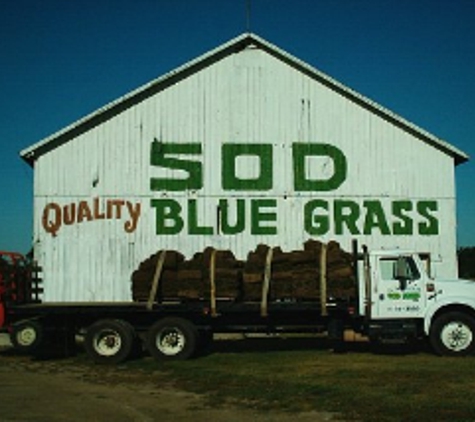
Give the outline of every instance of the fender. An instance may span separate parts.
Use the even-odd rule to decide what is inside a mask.
[[[440,310],[446,307],[450,307],[454,306],[465,307],[470,308],[475,314],[475,298],[460,296],[449,296],[443,298],[439,300],[435,299],[434,303],[429,303],[424,317],[424,331],[426,335],[429,335],[431,326],[433,319],[434,315]]]

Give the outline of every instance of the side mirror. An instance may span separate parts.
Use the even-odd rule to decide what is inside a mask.
[[[406,279],[399,279],[400,286],[400,290],[403,291],[407,288],[408,280]]]
[[[394,279],[398,280],[400,283],[400,288],[401,290],[405,290],[407,286],[407,283],[410,278],[409,269],[405,258],[400,256],[395,264],[394,271]]]

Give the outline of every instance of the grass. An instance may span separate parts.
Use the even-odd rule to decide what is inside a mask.
[[[148,359],[128,363],[126,367],[165,371],[169,379],[187,390],[206,394],[213,407],[228,401],[265,410],[276,409],[292,412],[313,410],[338,412],[345,418],[366,421],[475,421],[475,358],[441,358],[422,351],[388,355],[370,353],[366,351],[351,351],[345,354],[333,354],[321,348],[292,347],[293,340],[272,340],[278,344],[284,342],[285,346],[269,347],[269,343],[253,340],[247,350],[236,342],[235,346],[219,346],[215,352],[199,359],[180,362],[157,363]]]
[[[151,382],[159,388],[170,385],[205,395],[210,405],[215,407],[229,403],[265,411],[278,410],[293,413],[312,410],[338,413],[342,419],[367,422],[434,421],[466,422],[475,420],[475,357],[459,358],[438,357],[422,349],[389,354],[376,354],[369,351],[367,345],[355,345],[345,354],[332,354],[320,339],[250,339],[243,341],[217,341],[211,354],[187,361],[157,362],[148,357],[130,361],[115,367],[105,367],[94,365],[83,353],[72,359],[52,361],[54,370],[62,370],[63,365],[78,369],[84,378],[111,384],[118,382],[135,383]],[[17,362],[18,358],[3,353],[5,364]]]

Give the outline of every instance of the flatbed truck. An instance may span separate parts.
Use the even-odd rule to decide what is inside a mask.
[[[189,300],[166,300],[149,303],[127,302],[70,302],[50,303],[41,301],[41,285],[33,275],[32,266],[17,255],[10,265],[3,268],[0,280],[0,327],[9,333],[13,345],[19,352],[32,353],[51,343],[67,348],[78,334],[84,335],[84,347],[88,355],[97,363],[120,363],[138,349],[145,349],[158,360],[188,359],[210,343],[215,333],[326,333],[339,348],[343,343],[345,329],[351,329],[368,337],[373,342],[392,344],[427,338],[438,355],[464,356],[475,353],[475,282],[464,280],[442,280],[430,278],[426,256],[419,253],[396,250],[369,251],[364,247],[361,253],[354,244],[353,249],[356,295],[351,298],[325,297],[315,301],[289,300],[269,301],[264,294],[261,301],[241,302],[220,298]],[[0,259],[5,259],[9,254],[0,252]]]

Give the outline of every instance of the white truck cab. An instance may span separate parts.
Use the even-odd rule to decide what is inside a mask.
[[[467,355],[475,352],[475,281],[459,280],[432,279],[428,272],[428,261],[423,261],[419,253],[385,250],[380,251],[365,252],[359,266],[359,274],[364,275],[359,286],[359,299],[360,313],[366,316],[369,336],[374,340],[393,341],[413,337],[428,337],[436,352],[443,355]]]

